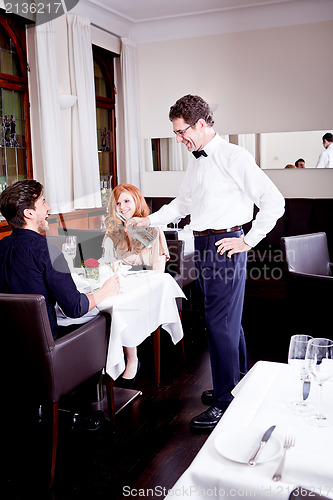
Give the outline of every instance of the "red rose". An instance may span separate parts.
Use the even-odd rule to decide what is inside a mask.
[[[85,266],[89,267],[93,267],[94,268],[98,267],[100,263],[96,260],[92,258],[90,258],[85,261],[84,262]]]

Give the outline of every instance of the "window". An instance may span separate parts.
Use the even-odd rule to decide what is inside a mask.
[[[27,66],[25,46],[25,27],[24,22],[7,16],[0,15],[0,192],[7,186],[19,180],[32,177],[32,170],[29,125],[29,112]]]
[[[116,146],[116,142],[115,99],[115,92],[114,79],[113,60],[117,55],[93,45],[95,87],[96,97],[97,138],[98,142],[98,151],[99,163],[101,186],[103,189],[108,188],[112,189],[117,183]]]

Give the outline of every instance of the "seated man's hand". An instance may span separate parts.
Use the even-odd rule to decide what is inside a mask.
[[[106,281],[103,285],[101,289],[109,296],[116,294],[120,289],[120,282],[118,274],[114,274],[113,276]]]

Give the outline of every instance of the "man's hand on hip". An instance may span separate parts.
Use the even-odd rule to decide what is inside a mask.
[[[245,252],[251,249],[249,245],[245,243],[243,235],[242,237],[223,238],[215,243],[217,247],[217,251],[221,256],[227,251],[227,257],[231,257],[233,254],[238,253]]]

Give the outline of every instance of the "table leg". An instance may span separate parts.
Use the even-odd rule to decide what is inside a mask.
[[[154,354],[155,374],[155,381],[158,386],[160,383],[160,327],[158,327],[153,334]]]

